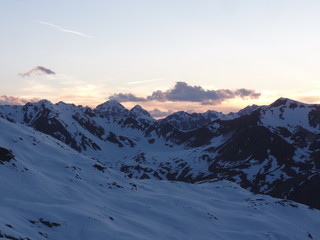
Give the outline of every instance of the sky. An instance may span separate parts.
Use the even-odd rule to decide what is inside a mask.
[[[160,117],[174,111],[203,112],[209,110],[216,110],[226,113],[238,110],[252,104],[262,105],[271,103],[282,96],[307,103],[320,103],[320,0],[297,0],[170,0],[153,1],[149,0],[19,0],[0,0],[0,62],[1,66],[0,77],[0,104],[20,104],[41,99],[47,99],[53,102],[63,101],[92,107],[114,98],[128,108],[138,104]]]

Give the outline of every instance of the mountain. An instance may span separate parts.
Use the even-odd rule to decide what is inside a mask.
[[[243,116],[250,115],[254,111],[261,107],[257,105],[253,105],[245,108],[235,113],[224,114],[216,111],[210,110],[204,113],[190,113],[182,111],[179,111],[172,114],[163,119],[159,120],[162,124],[166,123],[170,123],[172,125],[176,128],[183,131],[188,131],[203,127],[207,125],[215,120],[229,120]]]
[[[97,106],[94,110],[97,113],[103,114],[103,115],[111,117],[120,118],[125,116],[128,112],[128,110],[123,107],[120,103],[114,100],[111,100]]]
[[[235,117],[237,117],[238,115],[238,117],[246,115],[249,115],[256,110],[260,108],[260,106],[253,104],[253,105],[245,107],[245,108],[240,110],[240,111],[236,113],[232,113],[228,114],[231,115]]]
[[[217,119],[223,119],[227,117],[223,114],[218,112],[212,111],[208,111],[205,113],[188,113],[183,111],[179,111],[179,112],[174,113],[163,119],[162,119],[158,121],[162,124],[169,123],[176,128],[183,131],[187,131],[199,128],[204,126]]]
[[[149,122],[153,122],[154,120],[149,113],[150,112],[148,112],[139,105],[136,105],[136,106],[132,108],[129,112],[129,115],[133,117],[133,118],[137,120]]]
[[[88,155],[89,151],[79,152],[57,139],[23,124],[0,118],[0,225],[0,238],[18,240],[57,239],[81,240],[90,239],[100,240],[109,239],[130,239],[134,240],[147,239],[209,239],[246,239],[281,239],[285,240],[320,239],[320,211],[288,200],[274,198],[264,195],[256,195],[229,181],[204,181],[191,184],[182,182],[150,179],[139,180],[131,178],[111,167],[100,159],[94,158]],[[52,126],[56,120],[72,124],[70,119],[64,119],[67,115],[64,111],[69,112],[71,116],[87,109],[61,103],[53,105],[48,102],[28,105],[37,116],[52,119]],[[13,108],[11,112],[17,114],[21,111],[31,113],[25,108]],[[33,118],[28,122],[32,124],[38,118]],[[132,148],[125,145],[123,148]]]
[[[100,105],[94,109],[62,103],[53,104],[45,100],[35,103],[29,103],[24,106],[0,106],[0,116],[8,121],[25,125],[37,131],[51,136],[87,157],[95,159],[132,179],[147,179],[168,180],[195,183],[211,180],[226,180],[231,181],[252,192],[290,200],[305,204],[311,207],[320,209],[320,192],[317,187],[320,183],[320,106],[306,104],[285,98],[281,98],[267,106],[250,106],[238,112],[226,115],[212,111],[200,114],[194,113],[177,112],[161,120],[153,120],[145,110],[138,105],[129,111],[116,101],[109,101]]]

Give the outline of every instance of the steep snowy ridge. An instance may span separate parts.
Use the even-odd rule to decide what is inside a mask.
[[[284,127],[293,133],[297,128],[302,128],[309,131],[313,133],[320,133],[320,119],[319,121],[320,113],[320,105],[310,105],[291,100],[289,99],[281,98],[269,106],[264,107],[261,112],[262,116],[261,121],[263,125],[273,128]]]
[[[194,184],[179,182],[160,181],[148,179],[144,180],[130,179],[123,174],[112,169],[99,160],[80,153],[58,140],[22,124],[10,122],[0,118],[0,203],[0,238],[19,240],[54,239],[86,240],[91,239],[101,240],[108,239],[155,239],[198,239],[253,240],[258,239],[307,240],[320,238],[320,211],[294,202],[261,195],[256,195],[228,181],[211,182],[205,181]]]
[[[317,187],[320,183],[320,105],[310,105],[283,98],[268,106],[250,106],[237,113],[225,115],[212,111],[202,114],[179,112],[171,115],[164,119],[156,121],[143,109],[139,105],[129,111],[116,101],[111,101],[101,104],[95,109],[63,103],[53,104],[45,100],[37,103],[30,103],[24,106],[0,106],[0,116],[10,121],[25,124],[36,130],[49,135],[68,145],[84,155],[98,160],[102,163],[116,170],[121,171],[131,178],[146,179],[162,179],[195,183],[200,181],[216,179],[232,181],[253,192],[267,194],[277,197],[290,199],[320,209],[320,193]]]

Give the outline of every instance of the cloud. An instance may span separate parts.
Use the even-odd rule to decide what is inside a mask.
[[[235,98],[239,97],[245,99],[249,98],[254,99],[259,98],[261,94],[256,92],[253,90],[243,88],[234,90],[227,89],[211,90],[206,90],[199,86],[191,86],[184,82],[177,82],[173,88],[166,91],[158,90],[153,92],[145,98],[138,97],[132,94],[128,94],[120,93],[112,95],[109,99],[113,99],[120,102],[139,101],[155,101],[164,102],[168,101],[191,102],[199,102],[204,105],[211,104],[218,104],[226,100]]]
[[[29,71],[24,73],[20,73],[19,75],[23,77],[28,77],[32,75],[44,75],[42,74],[51,75],[56,75],[54,74],[56,73],[51,70],[42,66],[38,66],[34,68]]]
[[[160,118],[165,117],[173,113],[173,111],[172,110],[166,111],[162,111],[156,108],[150,111],[149,112],[152,117],[156,118]]]
[[[67,29],[64,28],[54,24],[42,21],[38,21],[38,23],[54,28],[62,32],[64,32],[73,34],[88,38],[92,38],[92,36],[86,34],[81,32],[71,30]]]
[[[261,94],[260,93],[256,93],[255,91],[242,88],[243,89],[240,89],[236,90],[236,95],[242,98],[249,97],[253,99],[258,98],[259,98]]]
[[[177,82],[175,86],[171,89],[166,91],[161,91],[159,90],[154,92],[149,96],[147,98],[148,100],[167,101],[181,101],[196,102],[200,102],[211,99],[218,99],[219,97],[216,91],[212,90],[204,90],[202,87],[198,86],[191,86],[184,82]]]
[[[28,99],[12,96],[3,95],[1,96],[0,97],[0,105],[24,105],[29,102],[36,102],[40,100],[41,99],[36,98]]]
[[[125,93],[117,93],[119,94],[115,94],[109,97],[109,100],[115,100],[119,102],[142,102],[147,100],[141,97],[136,97],[135,95],[128,93],[129,94]]]

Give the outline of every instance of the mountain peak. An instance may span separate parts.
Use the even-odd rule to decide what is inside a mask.
[[[288,98],[284,98],[282,97],[276,100],[276,101],[269,105],[271,108],[274,107],[285,106],[289,106],[290,108],[294,108],[298,106],[304,105],[305,104]]]
[[[50,105],[54,104],[50,101],[46,99],[43,99],[37,102],[35,102],[35,104],[44,105]]]
[[[131,112],[137,112],[145,114],[145,115],[149,115],[149,113],[139,105],[135,105],[130,111]]]
[[[136,105],[129,111],[144,111],[144,110],[140,105]]]
[[[139,105],[134,106],[130,111],[129,111],[132,116],[136,118],[153,119],[149,113],[149,112],[144,109]]]
[[[105,113],[109,115],[123,115],[127,113],[128,111],[126,108],[117,101],[115,100],[110,100],[97,106],[94,110],[101,113]]]
[[[107,101],[103,103],[98,105],[95,109],[96,109],[100,111],[102,111],[112,109],[127,109],[117,101],[115,100],[110,100],[108,101]]]
[[[24,108],[32,107],[43,108],[51,109],[54,105],[51,101],[44,99],[41,100],[37,102],[29,102],[24,105]]]
[[[114,106],[116,107],[120,107],[124,108],[125,107],[118,102],[119,101],[113,100],[109,100],[97,106],[97,108],[100,106],[106,106],[110,107]]]

